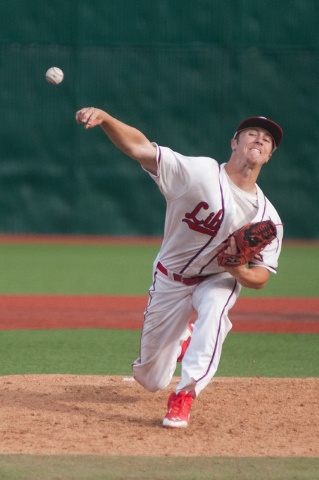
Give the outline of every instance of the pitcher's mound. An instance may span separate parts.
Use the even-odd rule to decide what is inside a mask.
[[[20,375],[0,377],[0,454],[71,454],[189,456],[300,456],[319,457],[319,412],[318,403],[319,379],[224,378],[216,377],[194,402],[191,413],[191,423],[187,429],[162,429],[162,419],[165,415],[168,396],[174,389],[179,379],[174,378],[169,388],[164,391],[154,394],[147,392],[130,377],[55,375]]]

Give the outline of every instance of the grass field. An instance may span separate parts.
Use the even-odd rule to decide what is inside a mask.
[[[152,263],[158,250],[158,246],[73,245],[12,245],[0,244],[0,294],[107,295],[146,295],[151,281]],[[221,479],[268,480],[314,480],[318,478],[319,458],[249,458],[197,457],[191,458],[131,457],[51,456],[35,457],[31,455],[0,455],[0,480],[31,479],[51,480],[102,479],[192,479],[197,480],[217,478]],[[61,373],[105,375],[131,375],[131,362],[137,357],[139,342],[139,331],[100,330],[93,330],[5,331],[0,332],[0,375],[39,373]],[[245,334],[233,333],[226,338],[218,376],[318,377],[319,372],[318,361],[319,356],[318,335],[266,334]],[[307,297],[318,296],[319,255],[316,248],[283,248],[277,275],[272,275],[266,288],[260,291],[242,290],[242,296],[274,296]]]
[[[63,329],[65,330],[19,330],[1,331],[0,336],[0,375],[37,374],[52,374],[57,373],[82,375],[132,375],[131,364],[138,357],[140,332],[136,330]],[[225,341],[220,365],[216,376],[241,377],[319,377],[319,362],[315,361],[319,355],[318,335],[306,334],[280,334],[230,333]],[[178,367],[175,374],[180,376],[180,368]]]
[[[0,244],[0,294],[35,294],[126,295],[146,295],[152,280],[152,265],[159,248],[158,246],[75,245],[14,245]],[[278,296],[305,297],[318,296],[318,282],[319,260],[318,249],[314,248],[288,248],[282,250],[277,276],[272,274],[266,287],[258,291],[243,288],[241,296],[264,296],[269,297]]]
[[[232,480],[236,479],[245,480],[313,480],[318,478],[318,459],[306,459],[301,457],[291,458],[237,458],[219,457],[215,458],[205,457],[135,457],[67,456],[47,456],[35,457],[28,455],[14,455],[0,456],[0,480],[137,480]]]

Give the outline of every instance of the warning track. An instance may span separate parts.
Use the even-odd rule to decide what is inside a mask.
[[[110,329],[142,329],[144,310],[147,304],[148,298],[144,296],[92,296],[4,295],[0,298],[0,330],[33,329],[105,328]],[[319,333],[319,298],[250,298],[244,297],[239,299],[229,315],[233,325],[232,332],[281,333]]]

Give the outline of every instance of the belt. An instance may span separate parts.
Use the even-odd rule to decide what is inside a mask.
[[[187,277],[174,273],[172,273],[172,276],[173,280],[180,282],[188,286],[196,285],[208,277],[204,276]],[[158,261],[157,267],[162,273],[169,277],[171,276],[166,268],[159,262]]]

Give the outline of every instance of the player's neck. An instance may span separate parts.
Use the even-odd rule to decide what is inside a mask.
[[[246,192],[252,194],[256,195],[257,191],[256,187],[256,183],[259,171],[257,172],[249,168],[237,168],[229,162],[225,167],[226,172],[231,180],[237,187]]]

